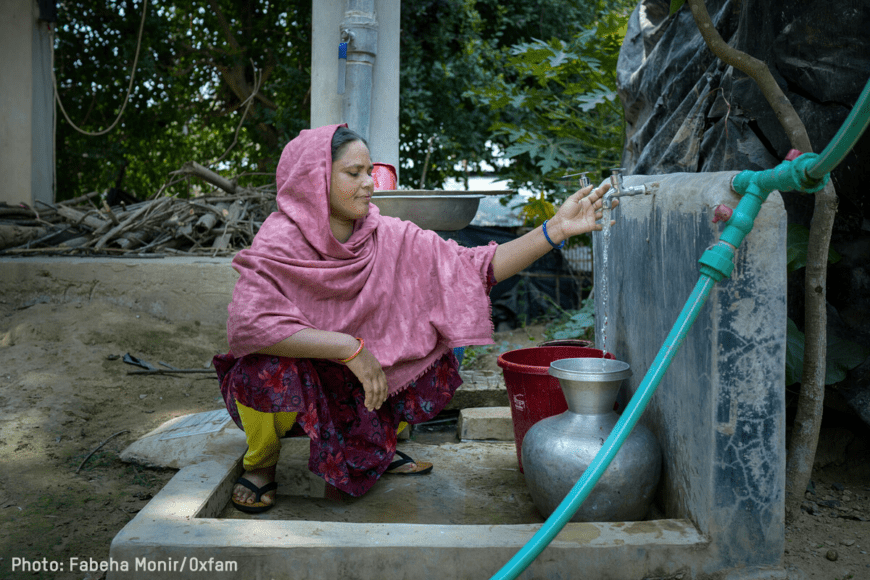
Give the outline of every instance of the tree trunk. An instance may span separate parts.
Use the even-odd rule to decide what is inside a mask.
[[[815,207],[810,229],[805,282],[805,345],[801,389],[796,417],[787,454],[786,480],[786,520],[792,520],[798,514],[805,490],[811,478],[823,410],[826,362],[826,283],[828,250],[837,206],[837,198],[834,186],[829,182],[823,190],[815,194]],[[790,102],[776,82],[765,63],[726,44],[713,25],[703,0],[688,0],[695,21],[707,45],[717,57],[751,77],[758,85],[784,129],[793,148],[805,153],[813,150],[805,127]]]
[[[811,478],[822,418],[825,386],[827,337],[826,332],[826,279],[828,255],[831,235],[838,202],[834,186],[830,181],[822,191],[815,194],[814,211],[810,230],[805,277],[805,346],[802,373],[802,381],[797,410],[787,454],[786,481],[786,516],[791,522],[798,515],[805,491]]]

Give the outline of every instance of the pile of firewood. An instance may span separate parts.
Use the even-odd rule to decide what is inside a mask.
[[[109,205],[102,194],[97,192],[55,204],[38,203],[37,207],[0,205],[0,255],[68,255],[77,256],[120,255],[132,257],[156,257],[166,255],[230,255],[250,244],[266,217],[276,209],[274,186],[258,188],[242,187],[191,161],[174,174],[196,176],[215,188],[206,194],[186,199],[163,195],[138,203]]]

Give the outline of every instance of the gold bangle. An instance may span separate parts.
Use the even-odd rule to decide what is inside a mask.
[[[345,364],[351,361],[355,358],[360,354],[364,347],[364,340],[361,338],[356,338],[360,343],[358,348],[354,354],[349,357],[345,359],[337,361],[342,364]]]

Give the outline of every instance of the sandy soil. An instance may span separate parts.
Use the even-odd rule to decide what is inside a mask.
[[[70,558],[108,560],[110,540],[172,476],[174,471],[149,469],[121,462],[117,456],[127,445],[172,417],[223,407],[214,374],[150,375],[127,374],[137,368],[121,361],[126,352],[157,365],[161,362],[183,369],[205,369],[213,355],[226,350],[224,328],[172,323],[103,303],[57,305],[45,303],[29,304],[12,296],[0,297],[0,459],[4,468],[0,473],[0,578],[98,579],[102,575],[68,571]],[[814,475],[815,494],[808,494],[810,511],[788,528],[785,561],[791,579],[870,579],[870,436],[863,426],[840,421],[837,429],[825,430],[824,451],[828,465]],[[64,563],[66,573],[26,574],[10,571],[15,558]],[[540,338],[540,327],[497,334],[496,344],[533,344],[529,337]],[[477,353],[477,366],[496,369],[494,349]],[[85,460],[104,441],[101,449]]]

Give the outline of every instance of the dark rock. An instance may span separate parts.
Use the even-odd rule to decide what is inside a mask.
[[[862,365],[850,371],[845,381],[840,386],[839,391],[848,404],[865,423],[870,424],[870,361],[866,361]]]
[[[801,504],[801,509],[811,515],[819,515],[822,513],[819,507],[815,502],[808,501]]]
[[[847,455],[847,449],[849,445],[856,437],[851,430],[843,428],[826,428],[821,429],[813,465],[817,468],[823,468],[830,465],[841,465],[846,461]]]

